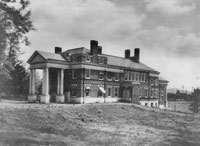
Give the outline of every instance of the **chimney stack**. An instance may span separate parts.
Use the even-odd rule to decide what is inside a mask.
[[[62,48],[60,47],[55,47],[55,54],[61,54],[62,52]]]
[[[90,43],[90,50],[92,55],[97,55],[98,51],[98,41],[94,40],[91,40]]]
[[[140,49],[139,48],[135,48],[134,53],[135,62],[139,63],[140,61]]]
[[[129,50],[125,50],[125,58],[128,59],[130,58],[130,50],[128,49]]]
[[[102,52],[102,46],[98,46],[98,54],[100,54],[101,56]]]

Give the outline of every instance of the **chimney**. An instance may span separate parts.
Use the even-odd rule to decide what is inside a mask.
[[[98,46],[98,54],[100,54],[101,56],[102,52],[102,46]]]
[[[92,55],[97,55],[98,51],[98,41],[94,40],[91,40],[90,43],[90,50]]]
[[[135,62],[139,63],[140,61],[140,49],[139,48],[135,48],[134,52]]]
[[[62,48],[60,47],[55,47],[55,54],[61,54],[62,52]]]
[[[125,50],[125,58],[128,59],[130,58],[130,50],[128,49],[129,50]]]

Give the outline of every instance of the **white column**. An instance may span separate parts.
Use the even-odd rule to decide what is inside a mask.
[[[60,70],[58,70],[57,73],[57,95],[60,95],[60,79],[61,81],[60,76]]]
[[[49,69],[48,68],[44,68],[43,71],[43,79],[42,90],[41,103],[49,103],[50,98],[49,95]]]
[[[65,99],[63,93],[63,88],[64,84],[63,86],[64,82],[64,69],[60,69],[59,71],[58,69],[57,83],[57,89],[56,102],[59,103],[64,103]]]
[[[48,95],[49,93],[49,69],[47,68],[46,67],[43,71],[43,79],[42,90],[43,88],[42,94],[44,95]]]
[[[63,89],[64,85],[64,69],[61,69],[60,80],[60,94],[63,95],[63,91],[64,87]]]
[[[30,69],[29,84],[29,95],[32,95],[32,69]]]
[[[35,69],[33,69],[32,72],[32,93],[34,96],[35,92]]]

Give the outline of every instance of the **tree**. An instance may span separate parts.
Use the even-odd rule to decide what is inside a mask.
[[[199,108],[200,94],[200,89],[198,88],[196,89],[194,89],[194,98],[193,109],[196,114],[199,110],[198,108]]]
[[[22,44],[29,45],[30,43],[26,35],[30,30],[34,30],[32,23],[30,19],[31,12],[28,8],[29,4],[29,0],[0,0],[0,90],[1,92],[5,91],[5,83],[7,83],[7,80],[12,80],[10,72],[16,68],[15,63],[17,62],[11,62],[14,60],[9,58],[14,55],[17,56],[17,55],[20,50],[20,44]],[[19,68],[19,63],[18,66]]]
[[[177,90],[176,95],[176,99],[181,99],[181,94],[179,90]]]

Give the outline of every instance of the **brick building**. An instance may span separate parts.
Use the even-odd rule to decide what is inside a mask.
[[[55,46],[55,53],[44,52],[40,51],[35,51],[28,61],[30,65],[30,86],[28,99],[30,103],[36,101],[35,84],[35,69],[43,69],[43,79],[42,94],[40,98],[40,102],[47,103],[55,99],[55,102],[64,103],[82,103],[99,102],[124,101],[136,103],[144,105],[163,108],[167,106],[167,96],[166,91],[168,82],[159,76],[159,72],[151,68],[140,62],[140,49],[136,48],[134,51],[134,56],[130,56],[130,50],[125,50],[124,58],[106,54],[102,54],[102,47],[98,45],[98,41],[91,40],[90,45],[90,50],[83,47],[72,49],[62,52],[61,48]]]

